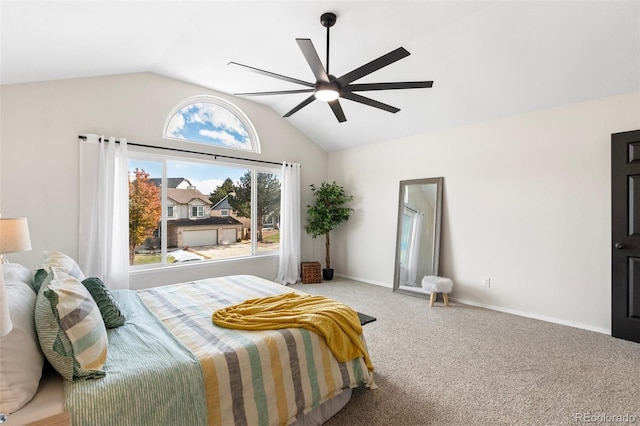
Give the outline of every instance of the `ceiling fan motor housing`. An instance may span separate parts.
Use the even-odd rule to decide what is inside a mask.
[[[333,26],[336,22],[337,17],[334,13],[328,12],[321,15],[320,21],[323,26],[328,28]]]

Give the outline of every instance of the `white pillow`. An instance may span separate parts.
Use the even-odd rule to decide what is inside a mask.
[[[81,281],[85,279],[86,277],[74,259],[58,251],[44,251],[46,258],[42,266],[47,272],[51,272],[52,268],[56,268],[65,273]]]
[[[26,283],[9,279],[5,283],[5,291],[8,303],[13,328],[9,334],[0,338],[0,412],[7,414],[19,409],[32,399],[38,388],[42,373],[44,357],[39,345],[34,323],[34,313],[36,296],[28,281]]]
[[[32,274],[30,270],[26,267],[22,265],[14,263],[7,263],[2,265],[3,274],[5,282],[13,281],[14,282],[21,282],[31,287],[32,278]]]

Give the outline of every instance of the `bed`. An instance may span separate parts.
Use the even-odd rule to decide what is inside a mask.
[[[214,325],[210,318],[214,311],[253,298],[278,295],[295,290],[254,276],[237,275],[183,283],[135,291],[117,290],[110,292],[126,319],[121,326],[107,329],[108,354],[103,367],[104,377],[82,380],[63,380],[55,370],[46,368],[35,397],[20,409],[8,416],[7,425],[22,424],[66,411],[74,425],[132,425],[180,424],[199,425],[304,425],[321,424],[338,411],[348,402],[353,387],[374,387],[373,376],[362,357],[339,363],[320,335],[302,328],[252,331],[232,330]]]

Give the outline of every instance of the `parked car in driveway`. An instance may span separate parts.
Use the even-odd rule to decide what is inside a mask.
[[[168,252],[168,256],[175,259],[173,263],[180,263],[194,261],[200,261],[205,259],[205,257],[185,250],[177,250],[169,253]]]

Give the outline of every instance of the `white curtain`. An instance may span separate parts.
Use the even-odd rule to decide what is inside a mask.
[[[408,256],[409,256],[408,262],[408,282],[412,285],[416,285],[416,282],[420,249],[420,243],[424,218],[424,213],[420,212],[416,212],[413,222],[413,226]]]
[[[107,140],[96,135],[86,135],[86,141],[80,138],[80,206],[79,229],[79,264],[85,275],[100,277],[107,287],[114,289],[129,289],[128,222],[128,181],[127,140],[121,137],[118,144],[113,136]]]
[[[279,267],[277,277],[275,281],[285,285],[294,283],[298,281],[300,277],[300,244],[301,232],[300,209],[300,165],[292,163],[283,163],[281,174],[282,178],[281,205],[280,214],[280,248]]]

